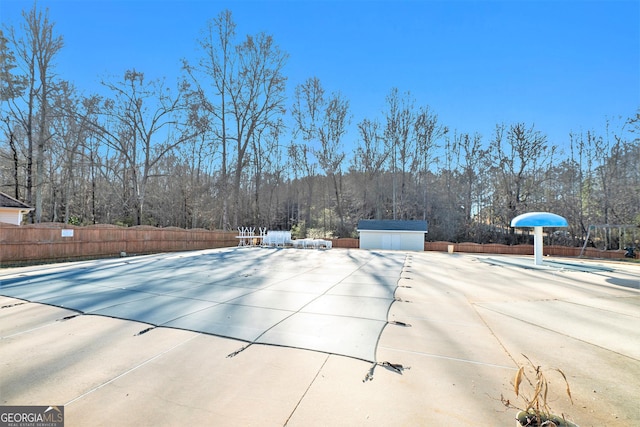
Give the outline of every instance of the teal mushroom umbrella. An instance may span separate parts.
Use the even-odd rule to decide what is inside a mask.
[[[530,212],[518,216],[512,219],[511,224],[512,227],[534,227],[534,265],[542,265],[543,247],[543,241],[542,237],[543,231],[543,227],[568,227],[568,221],[563,217],[552,213],[542,212]]]

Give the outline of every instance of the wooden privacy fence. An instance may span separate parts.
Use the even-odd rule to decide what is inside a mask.
[[[425,251],[432,251],[449,252],[449,245],[453,245],[453,252],[472,253],[505,254],[514,255],[534,255],[534,245],[512,245],[514,246],[499,244],[480,244],[468,242],[462,243],[440,242],[425,242]],[[544,255],[571,257],[576,257],[580,256],[581,248],[550,245],[543,246]],[[593,248],[586,248],[583,254],[584,257],[591,258],[621,259],[624,258],[625,251],[604,251]]]
[[[464,243],[455,243],[440,241],[436,242],[425,242],[424,247],[425,251],[449,252],[449,246],[453,245],[453,252],[468,253],[504,254],[511,255],[534,255],[534,250],[533,245],[513,245],[513,246],[501,244],[481,244],[468,242]],[[575,247],[553,246],[549,245],[543,247],[544,255],[575,257],[580,255],[581,247]],[[617,259],[624,258],[625,251],[603,251],[593,248],[585,248],[584,256],[590,258],[598,258]],[[332,239],[334,248],[359,248],[359,240],[351,238]]]
[[[237,246],[236,231],[225,232],[217,230],[193,229],[183,229],[175,227],[159,228],[149,226],[121,227],[113,225],[99,225],[80,227],[57,223],[16,226],[9,224],[0,223],[0,267],[18,263],[39,262],[104,257],[115,257],[124,252],[129,255],[206,249]],[[437,242],[425,242],[424,251],[433,251],[448,252],[451,245],[454,252],[523,255],[533,255],[533,245],[515,245]],[[544,246],[544,255],[578,257],[582,248],[557,246]],[[588,247],[583,255],[592,258],[624,258],[624,251],[602,251]],[[359,240],[351,238],[331,239],[334,248],[359,248]]]
[[[80,227],[57,223],[17,226],[0,223],[0,266],[7,264],[21,262],[62,260],[83,258],[119,256],[123,252],[127,254],[140,254],[194,250],[225,247],[237,245],[236,232],[213,231],[202,229],[191,229],[187,230],[175,227],[161,228],[147,226],[125,227],[110,225],[99,225]]]

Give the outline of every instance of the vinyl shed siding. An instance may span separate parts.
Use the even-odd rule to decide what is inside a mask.
[[[424,251],[424,232],[396,231],[382,231],[360,230],[360,249],[367,249],[400,250],[411,251]]]
[[[20,225],[22,220],[22,215],[20,211],[16,209],[12,209],[0,208],[0,222],[12,224],[16,225]]]

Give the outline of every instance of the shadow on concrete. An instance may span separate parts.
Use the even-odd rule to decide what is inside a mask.
[[[615,285],[633,289],[640,289],[640,279],[626,279],[610,277],[606,279],[607,282]]]

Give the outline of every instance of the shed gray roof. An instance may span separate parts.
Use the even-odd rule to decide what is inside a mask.
[[[15,208],[25,210],[32,210],[33,208],[26,204],[5,194],[0,192],[0,207]]]
[[[427,221],[419,220],[359,220],[357,230],[386,231],[416,231],[427,232]]]

